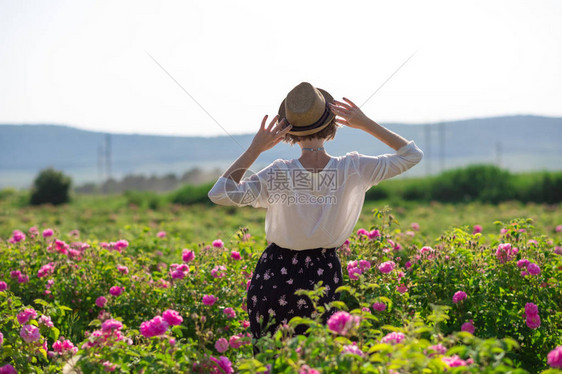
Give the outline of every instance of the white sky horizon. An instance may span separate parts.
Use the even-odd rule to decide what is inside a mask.
[[[410,56],[415,55],[361,109],[376,122],[416,124],[518,114],[562,117],[562,1],[474,1],[461,3],[448,1],[350,2],[322,1],[270,3],[257,1],[229,2],[84,1],[71,3],[57,0],[49,2],[0,0],[0,124],[59,124],[87,130],[129,134],[204,136],[247,134],[257,130],[265,113],[272,119],[285,95],[300,82],[307,81],[328,91],[339,101],[344,95],[360,105]],[[149,52],[186,90],[195,100],[187,94],[149,57]]]

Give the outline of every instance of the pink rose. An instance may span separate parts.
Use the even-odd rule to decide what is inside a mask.
[[[555,368],[562,368],[562,346],[558,346],[550,352],[547,356],[547,362],[550,367]]]
[[[151,320],[143,322],[140,327],[140,331],[142,335],[146,337],[150,337],[162,335],[166,332],[169,325],[161,316],[156,316]]]
[[[162,318],[170,325],[179,325],[183,322],[183,318],[182,317],[178,312],[174,310],[168,309],[162,314]]]
[[[97,298],[95,302],[96,306],[100,307],[98,308],[103,308],[105,305],[107,301],[107,299],[103,296],[101,296]]]
[[[211,306],[215,304],[215,302],[219,299],[212,295],[204,295],[202,299],[204,305]]]
[[[223,371],[213,371],[212,373],[230,374],[234,373],[234,371],[232,367],[232,364],[228,358],[224,356],[220,356],[219,360],[211,355],[210,359],[216,366],[222,370]]]
[[[526,318],[526,323],[529,328],[534,329],[540,327],[541,323],[540,317],[537,313],[536,315],[527,315]]]
[[[442,360],[447,366],[451,367],[455,367],[466,366],[467,364],[467,362],[463,360],[457,355],[454,355],[450,357],[443,357]]]
[[[18,322],[22,325],[26,324],[26,323],[32,319],[35,319],[37,316],[37,312],[32,308],[28,308],[18,314],[17,317]]]
[[[236,314],[233,308],[229,307],[228,307],[224,309],[223,312],[228,318],[235,318],[236,316]]]
[[[388,261],[380,264],[378,268],[380,272],[387,274],[391,272],[395,267],[396,264],[392,261]]]
[[[338,311],[330,317],[327,323],[330,330],[336,333],[341,335],[345,335],[352,329],[359,326],[360,322],[360,316],[354,316],[344,311]]]
[[[119,286],[112,286],[109,291],[111,295],[116,296],[118,296],[122,294],[124,290],[124,288]]]
[[[467,298],[467,294],[463,291],[457,291],[454,295],[452,300],[454,304],[455,303],[459,303],[459,302],[464,300]]]
[[[529,263],[527,266],[527,271],[528,271],[530,275],[536,275],[540,274],[541,270],[539,266],[537,264],[533,263]]]
[[[386,310],[386,304],[382,302],[375,302],[373,305],[373,309],[377,311],[382,311]]]
[[[220,353],[222,353],[226,351],[229,347],[229,343],[225,338],[221,338],[216,341],[215,346],[216,350]]]
[[[185,263],[189,263],[190,262],[194,259],[195,255],[194,252],[188,249],[184,249],[182,253],[182,259]]]
[[[403,333],[399,332],[391,332],[385,336],[381,339],[381,343],[388,343],[393,345],[399,343],[405,339],[405,335]]]
[[[464,323],[461,327],[461,331],[468,332],[472,334],[474,333],[475,329],[474,325],[473,324],[473,320],[471,320],[469,321]]]
[[[20,335],[25,342],[30,343],[36,341],[40,338],[40,335],[39,328],[33,325],[25,325],[21,328],[20,333]]]

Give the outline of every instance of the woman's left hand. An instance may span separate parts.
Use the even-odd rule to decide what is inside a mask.
[[[254,149],[260,153],[270,149],[280,142],[283,138],[291,129],[293,125],[285,126],[287,122],[285,118],[278,122],[279,115],[276,115],[272,120],[267,128],[266,128],[265,124],[268,116],[267,114],[263,119],[259,130],[255,136],[250,146],[250,148]]]

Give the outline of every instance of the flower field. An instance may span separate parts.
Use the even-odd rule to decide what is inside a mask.
[[[253,269],[266,245],[264,238],[243,227],[231,236],[199,238],[200,242],[187,242],[178,234],[157,225],[128,224],[121,227],[118,236],[82,235],[79,230],[62,230],[56,225],[45,226],[31,219],[27,226],[10,227],[10,235],[0,239],[0,373],[68,372],[221,373],[492,373],[558,372],[562,365],[562,225],[538,225],[528,218],[515,220],[449,228],[436,236],[428,236],[423,223],[397,222],[389,209],[376,210],[338,251],[344,276],[339,301],[332,303],[339,311],[323,326],[320,316],[327,305],[316,305],[317,314],[310,319],[295,318],[272,335],[256,342],[261,352],[254,358],[245,297]],[[310,325],[309,335],[291,336],[291,328],[302,323]],[[318,288],[301,292],[315,304],[324,289]],[[73,220],[61,222],[61,226],[70,227]]]

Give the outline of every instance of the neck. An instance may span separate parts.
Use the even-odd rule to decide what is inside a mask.
[[[325,149],[323,142],[308,142],[304,143],[300,143],[301,151],[301,159],[310,160],[320,160],[325,159],[328,155]]]

